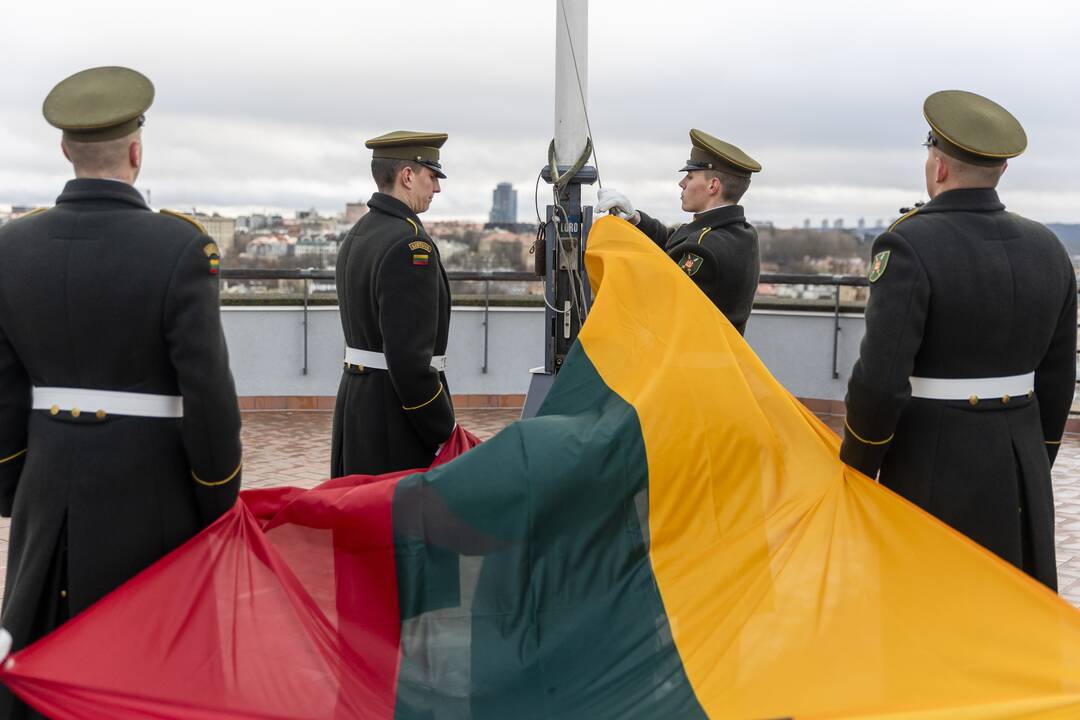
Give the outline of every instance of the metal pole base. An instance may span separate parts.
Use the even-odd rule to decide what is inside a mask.
[[[555,374],[547,373],[542,366],[530,370],[531,376],[530,385],[520,419],[528,419],[536,416],[548,393],[555,379]]]

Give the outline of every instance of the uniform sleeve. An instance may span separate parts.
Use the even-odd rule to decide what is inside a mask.
[[[889,252],[883,271],[872,285],[865,315],[866,332],[860,347],[860,356],[853,369],[846,398],[845,432],[840,452],[840,460],[873,478],[878,473],[903,408],[910,397],[910,378],[916,354],[922,341],[930,296],[927,276],[919,258],[904,238],[889,231],[875,241],[872,252],[876,259],[883,252]]]
[[[1040,408],[1043,433],[1051,466],[1056,458],[1075,392],[1077,336],[1077,299],[1076,280],[1070,264],[1068,272],[1068,292],[1062,307],[1051,342],[1046,353],[1035,372],[1035,391]]]
[[[209,237],[199,236],[185,248],[174,271],[166,303],[165,316],[166,338],[183,401],[182,439],[191,468],[190,472],[202,521],[208,524],[232,507],[238,497],[241,475],[240,414],[221,321],[218,277],[204,248],[213,242]]]
[[[637,228],[652,240],[661,250],[665,249],[666,244],[672,232],[670,228],[658,220],[639,210],[640,218]]]
[[[453,408],[438,371],[430,367],[435,348],[439,319],[439,289],[442,282],[438,258],[434,253],[414,252],[408,245],[417,238],[409,237],[397,242],[385,255],[378,271],[377,290],[380,327],[389,375],[402,407],[418,435],[433,451],[451,435],[455,422]]]
[[[0,326],[0,516],[10,517],[14,500],[14,496],[27,453],[27,430],[30,407],[31,386],[27,373]]]

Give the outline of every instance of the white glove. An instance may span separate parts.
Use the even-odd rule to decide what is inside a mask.
[[[600,188],[597,193],[597,204],[595,208],[598,213],[610,211],[618,217],[629,221],[635,214],[635,209],[633,204],[628,197],[616,189],[610,188]]]
[[[5,660],[9,654],[13,643],[13,639],[9,632],[6,629],[0,628],[0,661]]]

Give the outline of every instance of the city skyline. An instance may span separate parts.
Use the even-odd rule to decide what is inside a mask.
[[[534,218],[532,189],[553,132],[554,4],[471,0],[454,5],[418,0],[414,9],[436,32],[404,50],[396,33],[367,32],[364,43],[349,42],[357,27],[393,26],[396,8],[329,1],[298,12],[276,0],[252,14],[246,7],[192,0],[180,24],[154,22],[129,0],[106,0],[89,16],[70,0],[11,7],[5,17],[12,32],[0,50],[0,60],[21,70],[6,77],[0,109],[0,200],[17,204],[50,204],[71,173],[58,148],[58,133],[40,118],[41,99],[57,81],[81,68],[122,63],[143,71],[154,80],[158,95],[145,127],[146,163],[138,187],[152,189],[154,206],[238,213],[248,210],[334,209],[373,192],[363,140],[391,129],[439,129],[451,135],[442,156],[448,177],[426,218],[480,220],[488,215],[491,187],[505,179],[519,189],[519,221]],[[1080,54],[1070,33],[1080,22],[1080,9],[1039,0],[1019,6],[993,0],[973,14],[967,3],[918,0],[902,7],[829,0],[809,5],[775,0],[723,8],[698,0],[663,5],[595,0],[590,5],[588,100],[601,180],[629,195],[636,205],[672,222],[680,220],[678,170],[687,155],[689,127],[698,127],[738,144],[764,165],[744,203],[751,218],[797,228],[805,218],[887,218],[924,197],[921,100],[935,90],[960,86],[1000,101],[1022,121],[1030,138],[1029,151],[1012,162],[1000,188],[1008,208],[1046,222],[1080,222],[1080,178],[1071,159],[1080,155],[1080,100],[1068,91]],[[727,27],[723,43],[687,41],[688,27]],[[550,193],[540,187],[541,213]]]

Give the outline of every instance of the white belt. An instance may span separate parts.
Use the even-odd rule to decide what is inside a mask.
[[[346,347],[344,361],[351,365],[357,365],[366,368],[388,370],[385,355],[382,353]],[[440,372],[445,371],[447,366],[447,358],[444,354],[431,357],[430,367]]]
[[[1034,371],[1026,374],[1002,377],[952,379],[910,377],[911,396],[927,399],[946,400],[968,400],[972,398],[1019,397],[1027,394],[1033,390],[1034,382]]]
[[[49,410],[54,415],[62,411],[68,411],[77,418],[82,412],[96,413],[100,417],[110,414],[158,418],[183,418],[183,397],[151,394],[76,388],[50,387],[34,387],[32,393],[32,409],[37,410]]]

